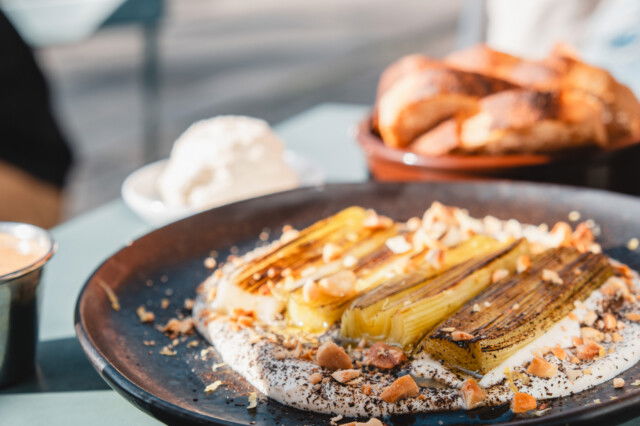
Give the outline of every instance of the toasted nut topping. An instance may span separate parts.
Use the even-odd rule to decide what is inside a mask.
[[[320,373],[314,373],[309,376],[309,382],[312,384],[316,384],[321,382],[323,378],[322,374]]]
[[[598,330],[595,329],[590,327],[582,327],[581,330],[581,336],[584,340],[588,339],[597,342],[601,342],[604,338],[604,334]]]
[[[583,320],[583,323],[588,326],[593,326],[597,320],[598,316],[593,310],[589,310],[591,311],[588,311]]]
[[[625,317],[629,320],[635,322],[640,322],[640,313],[638,313],[632,312],[634,313],[629,313],[625,314]]]
[[[440,329],[442,330],[440,331],[447,332],[452,332],[456,330],[454,327],[445,327]]]
[[[494,283],[501,280],[505,278],[509,275],[509,271],[505,269],[498,269],[493,272],[492,277],[492,282]]]
[[[407,252],[411,250],[412,246],[406,239],[403,235],[397,235],[399,236],[392,237],[387,240],[386,243],[387,248],[395,254],[401,254]]]
[[[255,409],[257,406],[258,401],[257,398],[257,393],[255,392],[250,392],[248,396],[248,401],[247,410]]]
[[[341,298],[353,295],[355,291],[356,275],[351,270],[344,270],[336,273],[319,281],[319,285],[322,291],[328,295],[333,297],[337,297]]]
[[[604,324],[604,328],[607,330],[611,331],[616,329],[617,325],[617,321],[614,315],[610,313],[605,313],[603,317]]]
[[[599,356],[600,356],[601,352],[604,348],[600,345],[592,341],[585,341],[585,343],[581,345],[576,348],[576,356],[581,360],[591,360]]]
[[[361,375],[361,371],[356,369],[347,369],[343,370],[338,370],[332,373],[333,378],[340,383],[346,383],[352,380]]]
[[[468,410],[478,407],[486,399],[487,395],[484,389],[481,388],[476,381],[472,378],[468,378],[463,384],[461,388],[461,395],[464,402],[464,407]]]
[[[344,267],[349,268],[350,268],[356,265],[358,261],[358,260],[355,256],[351,255],[348,255],[344,257],[342,263]]]
[[[141,305],[136,310],[136,314],[138,315],[140,322],[145,323],[153,322],[155,320],[155,316],[154,313],[146,310],[145,306]]]
[[[567,354],[566,351],[559,346],[555,346],[557,347],[552,348],[551,352],[552,352],[554,356],[561,360],[565,360],[567,358]]]
[[[323,262],[327,263],[338,258],[340,253],[340,249],[336,244],[330,243],[328,243],[324,245],[322,252],[322,256]]]
[[[516,264],[516,269],[518,273],[521,273],[527,270],[528,270],[531,265],[531,260],[529,256],[527,255],[522,255],[518,257]]]
[[[574,381],[579,377],[583,374],[582,373],[580,370],[574,369],[567,369],[566,372],[567,377],[573,382]]]
[[[578,317],[577,316],[574,312],[570,312],[568,315],[568,316],[571,320],[578,321]]]
[[[413,379],[410,375],[406,375],[397,379],[381,392],[380,398],[384,401],[389,403],[393,403],[405,398],[418,396],[419,388]]]
[[[324,294],[318,283],[314,280],[308,279],[303,286],[302,290],[303,296],[303,300],[307,303],[311,303],[315,301],[320,299]]]
[[[379,341],[370,347],[365,354],[364,363],[383,369],[389,369],[398,365],[407,360],[406,356],[402,350],[396,347],[388,345]]]
[[[477,312],[481,311],[481,309],[480,305],[476,303],[477,304],[474,304],[472,308],[472,312]]]
[[[571,244],[573,231],[571,227],[568,223],[562,221],[558,221],[553,227],[550,232],[553,236],[559,240],[559,246],[568,246]]]
[[[536,399],[532,396],[526,393],[519,392],[515,392],[513,398],[511,402],[511,408],[512,412],[517,413],[522,413],[536,409],[537,405]]]
[[[351,369],[353,366],[352,361],[344,349],[333,342],[324,342],[318,349],[316,355],[316,361],[319,366],[332,370]]]
[[[618,377],[613,379],[613,387],[616,388],[620,388],[624,387],[625,383],[625,380],[621,378]]]
[[[619,333],[615,332],[613,333],[612,334],[612,341],[617,343],[623,340],[623,338]]]
[[[363,222],[363,226],[368,229],[385,229],[390,227],[394,224],[393,220],[388,217],[382,215],[378,215],[375,211],[370,209],[371,210],[367,210],[367,215]]]
[[[163,332],[170,336],[168,337],[174,338],[180,335],[189,335],[193,333],[194,325],[193,319],[189,317],[181,320],[175,318],[171,319],[164,326],[157,328]]]
[[[216,380],[216,381],[206,386],[204,390],[205,393],[213,393],[224,383],[219,380]]]
[[[451,334],[452,340],[457,341],[464,341],[472,339],[474,336],[468,333],[461,331],[453,331]]]
[[[542,278],[543,280],[551,283],[556,285],[560,285],[564,284],[562,279],[557,272],[552,270],[546,269],[545,268],[542,272]]]
[[[616,298],[622,298],[626,300],[631,300],[632,296],[624,280],[619,277],[614,276],[608,279],[605,283],[600,289],[600,291],[604,296]]]
[[[545,378],[551,378],[555,376],[558,371],[557,366],[548,362],[544,359],[540,357],[534,357],[527,369],[528,373],[538,377]]]

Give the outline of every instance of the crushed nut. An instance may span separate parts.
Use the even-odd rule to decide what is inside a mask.
[[[526,393],[520,392],[515,392],[513,398],[511,402],[511,411],[514,413],[524,413],[528,411],[535,410],[537,407],[537,403],[536,399],[532,396]]]
[[[141,305],[136,309],[136,313],[139,318],[140,322],[145,323],[149,323],[154,321],[155,317],[154,313],[146,310],[145,306]]]
[[[575,211],[571,211],[568,215],[568,219],[572,222],[578,222],[576,221],[580,220],[581,216],[580,212],[573,210]]]
[[[604,348],[600,345],[592,341],[585,341],[585,343],[576,347],[576,355],[579,359],[584,361],[587,360],[591,360],[599,356]]]
[[[211,370],[214,372],[226,365],[223,361],[222,363],[217,363],[212,365]]]
[[[554,356],[560,360],[564,360],[567,358],[567,354],[566,351],[559,346],[553,347],[551,351]]]
[[[418,386],[410,375],[406,375],[397,379],[387,387],[383,391],[380,396],[382,400],[388,403],[394,403],[402,399],[410,397],[416,397],[419,393],[419,388]]]
[[[209,269],[214,269],[216,266],[217,262],[215,258],[211,257],[206,257],[208,258],[205,258],[203,263],[206,268]]]
[[[498,269],[492,272],[492,283],[495,283],[505,278],[509,275],[509,271],[506,269]]]
[[[364,363],[370,365],[383,369],[390,369],[402,363],[408,359],[401,349],[393,346],[388,345],[382,342],[377,342],[368,349],[364,358]]]
[[[633,251],[637,250],[640,246],[640,241],[639,239],[634,237],[635,238],[631,238],[627,243],[627,248],[632,251]]]
[[[161,299],[161,307],[162,309],[166,309],[168,308],[170,304],[170,300],[166,298],[162,298],[164,299]]]
[[[315,372],[317,373],[312,373],[309,377],[309,382],[312,384],[316,384],[321,382],[323,378],[323,375],[320,373]]]
[[[335,244],[331,243],[326,243],[323,248],[322,252],[322,256],[323,262],[328,263],[338,258],[340,253],[340,247]]]
[[[618,377],[613,379],[613,387],[616,388],[623,388],[625,385],[625,380],[622,378]]]
[[[461,395],[464,402],[464,407],[468,410],[478,407],[486,399],[487,395],[485,390],[481,388],[477,382],[472,378],[468,378],[463,384],[461,388]]]
[[[616,330],[617,326],[617,321],[614,315],[610,313],[606,312],[603,317],[604,327],[607,330],[611,331]]]
[[[164,346],[159,352],[159,354],[166,356],[174,356],[178,353],[177,352],[173,350],[168,346]]]
[[[480,312],[481,310],[481,309],[480,305],[476,303],[472,307],[472,312]]]
[[[174,338],[180,335],[189,335],[193,333],[194,323],[192,318],[188,317],[181,320],[174,318],[169,320],[165,325],[157,328],[162,332],[170,336],[168,337]]]
[[[586,314],[582,322],[586,325],[589,326],[593,326],[597,320],[598,316],[593,310],[589,310]]]
[[[528,270],[531,265],[531,260],[529,256],[527,255],[520,255],[517,260],[516,265],[516,269],[518,273],[521,273],[527,270]]]
[[[588,339],[597,342],[602,342],[604,338],[604,334],[600,331],[590,327],[581,327],[580,332],[581,330],[581,336],[583,340],[587,340]]]
[[[374,210],[369,209],[363,223],[364,228],[369,229],[385,229],[390,227],[394,224],[393,220],[388,217],[382,215],[378,215]]]
[[[456,330],[456,331],[451,332],[451,337],[453,341],[464,341],[473,339],[474,336],[468,333],[461,331]]]
[[[564,284],[562,279],[556,271],[550,270],[545,268],[542,272],[542,280],[549,282],[556,285],[560,285]]]
[[[117,296],[111,287],[110,287],[105,283],[101,281],[97,281],[100,286],[105,292],[112,308],[115,312],[120,310],[120,305],[119,300]]]
[[[349,356],[344,349],[333,342],[329,341],[322,344],[318,349],[316,355],[316,361],[319,366],[333,370],[350,369],[354,367]]]
[[[352,380],[361,375],[361,371],[356,369],[346,369],[344,370],[338,370],[332,373],[331,375],[334,379],[340,383],[346,383]]]
[[[548,362],[544,359],[540,357],[534,357],[527,369],[528,373],[538,377],[545,378],[551,378],[557,375],[558,371],[557,366]]]
[[[216,391],[222,384],[223,386],[223,382],[219,380],[217,380],[212,383],[206,386],[204,390],[205,393],[212,393]]]
[[[628,320],[635,322],[640,322],[640,313],[637,313],[634,312],[630,313],[626,313],[625,316]]]
[[[403,235],[398,235],[387,239],[386,244],[387,248],[395,254],[401,254],[407,252],[411,250],[412,246],[406,239]]]
[[[155,340],[143,340],[143,344],[146,346],[155,346],[156,343]]]
[[[247,410],[255,409],[257,406],[258,401],[256,392],[250,392],[248,396],[248,401]]]

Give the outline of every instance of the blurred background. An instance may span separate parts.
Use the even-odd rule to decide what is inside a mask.
[[[49,81],[55,113],[76,157],[69,179],[64,215],[68,218],[118,197],[123,179],[139,166],[156,158],[166,157],[175,138],[196,120],[220,114],[243,114],[262,117],[272,124],[324,101],[371,103],[375,94],[374,89],[381,70],[401,54],[420,50],[439,57],[454,48],[460,1],[443,2],[367,0],[328,0],[320,3],[283,0],[194,0],[184,1],[130,0],[113,10],[86,10],[84,14],[103,13],[97,27],[78,37],[63,26],[41,35],[20,20],[20,8],[31,2],[5,3],[5,10],[23,36],[34,45],[37,59]],[[59,10],[59,14],[76,13],[82,21],[80,1]],[[49,14],[43,19],[55,19]]]
[[[221,114],[242,114],[263,118],[273,124],[322,102],[344,102],[372,105],[379,74],[390,63],[407,53],[420,52],[436,58],[483,40],[510,53],[535,56],[547,51],[559,39],[579,48],[584,57],[610,69],[623,82],[639,88],[633,76],[639,65],[637,54],[629,55],[630,49],[638,49],[638,2],[631,0],[567,0],[560,5],[548,0],[512,2],[502,0],[429,2],[414,0],[327,0],[320,3],[278,0],[0,0],[0,7],[18,36],[30,47],[50,90],[53,119],[57,122],[58,138],[66,141],[75,157],[67,176],[61,216],[35,219],[22,211],[20,219],[49,226],[118,197],[123,178],[142,165],[167,156],[176,137],[195,121]],[[50,199],[50,207],[60,200],[61,171],[56,171],[54,196],[48,187],[39,187],[46,170],[25,185],[38,190],[24,192],[22,186],[15,187],[15,194],[32,193],[39,201]],[[46,169],[49,155],[38,146],[32,152],[43,152],[40,167]],[[25,171],[17,160],[18,170],[13,170],[10,158],[6,175]],[[8,136],[5,148],[10,154],[15,151]],[[27,120],[20,127],[40,126]],[[17,115],[9,104],[6,114]],[[0,40],[13,38],[5,31]],[[21,88],[14,97],[22,98]]]

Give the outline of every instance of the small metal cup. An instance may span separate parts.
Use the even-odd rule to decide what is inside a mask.
[[[8,234],[27,244],[37,247],[42,256],[29,265],[15,271],[0,276],[0,387],[6,386],[32,374],[35,368],[35,358],[38,335],[38,317],[40,286],[41,277],[44,266],[56,251],[56,244],[48,232],[36,226],[21,223],[9,222],[0,222],[0,234]]]

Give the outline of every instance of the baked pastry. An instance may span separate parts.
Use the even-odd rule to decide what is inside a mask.
[[[382,95],[378,107],[378,123],[379,131],[386,144],[395,147],[404,147],[410,144],[414,139],[440,122],[457,114],[470,114],[477,110],[480,98],[504,90],[514,88],[513,84],[499,79],[463,71],[442,68],[440,69],[431,69],[407,75],[398,80]]]

